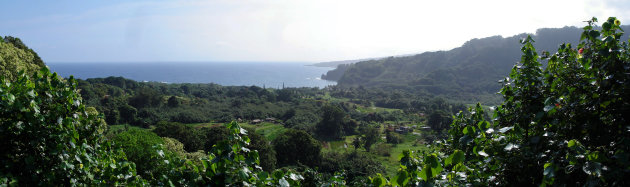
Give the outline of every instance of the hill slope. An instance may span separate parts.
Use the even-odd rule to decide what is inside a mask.
[[[31,49],[24,45],[20,39],[9,36],[2,38],[0,36],[0,75],[7,77],[10,80],[14,80],[17,72],[24,71],[29,75],[38,70],[45,65],[39,56]]]
[[[376,87],[384,89],[399,90],[415,93],[425,92],[465,102],[482,101],[486,103],[497,103],[501,99],[495,94],[501,86],[496,82],[508,75],[514,64],[519,61],[521,56],[519,39],[527,36],[527,34],[521,34],[505,38],[498,36],[479,39],[473,39],[467,42],[463,46],[447,51],[428,52],[412,56],[386,58],[377,60],[364,61],[349,65],[342,75],[337,82],[340,88],[364,86],[362,87]],[[574,27],[566,27],[555,29],[539,29],[533,37],[535,41],[540,41],[534,44],[539,50],[554,51],[561,43],[577,43],[582,29]],[[630,29],[628,25],[623,29]],[[627,40],[627,36],[623,40]]]

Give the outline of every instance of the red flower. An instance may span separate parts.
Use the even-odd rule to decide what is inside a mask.
[[[580,48],[578,51],[579,54],[582,54],[584,49],[585,48]]]

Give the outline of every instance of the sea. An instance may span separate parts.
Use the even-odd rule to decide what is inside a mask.
[[[310,66],[312,63],[300,62],[161,62],[157,63],[139,62],[130,63],[116,62],[101,62],[97,63],[93,62],[86,63],[74,62],[48,62],[47,65],[51,71],[56,72],[63,77],[73,76],[78,79],[99,78],[103,78],[111,76],[118,76],[137,81],[142,82],[183,83],[214,83],[226,86],[256,86],[270,88],[295,87],[314,87],[323,88],[330,85],[335,85],[337,82],[320,79],[321,75],[335,68]]]

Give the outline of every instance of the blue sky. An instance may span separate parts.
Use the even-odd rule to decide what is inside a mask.
[[[425,51],[446,50],[459,46],[469,39],[499,35],[508,36],[525,32],[534,32],[539,27],[584,26],[583,21],[595,16],[603,20],[610,16],[617,16],[625,25],[630,18],[630,2],[622,0],[535,0],[525,1],[491,0],[460,1],[456,0],[428,1],[314,0],[268,0],[163,1],[62,1],[15,1],[3,2],[0,14],[0,35],[9,35],[21,38],[29,46],[39,53],[45,62],[119,62],[238,61],[305,61],[314,62],[355,59],[417,53]]]

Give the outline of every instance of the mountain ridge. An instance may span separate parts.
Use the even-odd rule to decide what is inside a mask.
[[[344,66],[345,70],[340,72],[340,68],[328,72],[323,78],[332,79],[338,82],[338,87],[342,88],[357,87],[374,87],[392,90],[400,90],[414,93],[425,92],[469,103],[480,100],[485,103],[497,103],[501,100],[495,93],[499,90],[500,86],[497,81],[504,78],[515,64],[520,60],[521,53],[519,40],[529,34],[523,33],[508,37],[494,36],[469,40],[460,47],[445,51],[426,52],[410,56],[396,57],[391,57],[375,60],[362,61]],[[540,41],[534,44],[538,52],[547,51],[554,51],[561,43],[577,43],[582,29],[575,27],[564,27],[562,28],[548,28],[538,29],[535,34],[531,34],[535,41]],[[625,29],[630,29],[630,26],[621,26]],[[627,41],[628,36],[624,36],[622,40]]]

